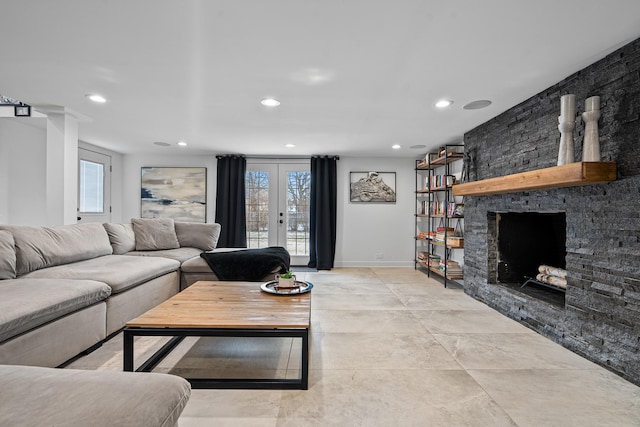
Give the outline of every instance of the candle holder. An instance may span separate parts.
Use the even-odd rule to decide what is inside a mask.
[[[575,121],[569,121],[563,116],[559,116],[559,123],[558,128],[561,134],[560,141],[557,165],[560,166],[566,164],[573,163],[575,160],[574,156],[573,131],[575,128]]]
[[[559,148],[557,166],[575,162],[574,154],[573,131],[575,128],[575,119],[576,115],[575,110],[575,94],[568,94],[561,97],[561,114],[558,119],[559,120],[559,124],[558,128],[561,134]]]
[[[585,112],[581,114],[585,124],[585,132],[583,144],[583,152],[582,161],[600,161],[601,159],[599,141],[598,122],[600,115],[600,99],[598,95],[585,99]]]

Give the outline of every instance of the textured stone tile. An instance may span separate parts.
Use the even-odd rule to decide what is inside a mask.
[[[422,334],[426,332],[425,328],[412,313],[406,310],[314,310],[312,314],[311,321],[313,333],[324,332],[365,333],[389,333]]]
[[[321,379],[306,392],[284,391],[277,426],[466,426],[515,426],[508,416],[502,411],[472,378],[463,371],[396,370],[392,371],[325,370]]]
[[[372,270],[385,284],[400,283],[430,284],[433,285],[438,284],[438,282],[428,277],[423,272],[408,268],[373,268]]]
[[[277,417],[283,391],[277,390],[210,390],[196,389],[191,391],[191,397],[183,412],[182,416],[186,418],[201,418],[205,417],[212,418],[229,419],[236,418],[241,419],[251,418],[257,420],[272,420]]]
[[[231,417],[222,418],[210,417],[183,417],[185,416],[179,418],[179,427],[213,427],[211,426],[220,427],[275,427],[277,424],[277,418],[253,418]]]
[[[469,372],[487,392],[514,420],[521,427],[557,426],[596,427],[608,426],[616,427],[640,425],[640,389],[602,368],[595,370],[469,370]]]
[[[472,298],[465,294],[457,293],[449,293],[451,294],[421,295],[411,295],[397,294],[402,303],[410,310],[474,310],[493,311],[490,307]]]
[[[445,335],[435,334],[434,336],[453,356],[465,369],[600,369],[597,365],[565,349],[561,346],[529,330],[529,332],[521,334],[504,334],[492,333]]]
[[[392,296],[393,294],[387,286],[380,281],[367,282],[343,281],[338,281],[332,282],[328,281],[322,282],[318,282],[311,280],[306,280],[314,285],[312,291],[313,295],[324,294],[338,295],[341,297],[347,297],[364,294],[387,295]]]
[[[529,331],[526,327],[492,310],[487,311],[483,310],[442,310],[420,311],[416,310],[412,311],[416,316],[431,333],[436,334],[479,333],[524,333]]]
[[[340,294],[342,295],[315,293],[312,297],[312,310],[404,310],[408,310],[396,296],[389,292],[388,294]]]
[[[314,283],[333,283],[348,282],[377,283],[382,283],[376,275],[370,268],[336,268],[332,270],[328,271],[309,272],[305,274],[306,278]]]
[[[376,370],[385,369],[389,370],[410,368],[415,369],[461,369],[460,365],[453,358],[433,337],[426,333],[419,335],[360,333],[314,333],[311,352],[311,369],[369,369]]]

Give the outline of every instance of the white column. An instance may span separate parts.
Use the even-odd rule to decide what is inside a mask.
[[[77,220],[78,141],[78,120],[73,116],[67,113],[48,113],[47,119],[46,164],[46,195],[47,225],[52,226],[64,224],[75,224]]]

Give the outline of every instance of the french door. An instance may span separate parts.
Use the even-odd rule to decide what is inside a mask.
[[[110,184],[111,178],[111,157],[106,155],[81,148],[78,148],[78,155],[79,162],[78,169],[78,223],[93,222],[110,222],[111,218]]]
[[[247,244],[249,248],[256,248],[272,246],[283,246],[290,252],[292,265],[307,265],[309,260],[309,213],[310,191],[310,166],[308,162],[302,163],[289,163],[284,161],[276,162],[265,160],[248,160],[245,178],[246,202]]]

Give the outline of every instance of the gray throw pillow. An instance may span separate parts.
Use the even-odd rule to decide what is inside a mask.
[[[134,230],[132,224],[104,223],[103,225],[108,234],[111,245],[113,249],[113,254],[120,255],[136,250],[136,240]]]
[[[12,279],[16,278],[16,260],[15,245],[13,235],[8,231],[0,230],[0,279]]]
[[[140,219],[132,218],[133,229],[135,234],[136,250],[152,250],[175,249],[180,247],[175,230],[174,220],[170,218]]]
[[[220,224],[214,223],[202,223],[180,222],[175,222],[175,228],[178,240],[181,247],[191,247],[200,249],[205,251],[215,250],[220,233],[221,228]]]

